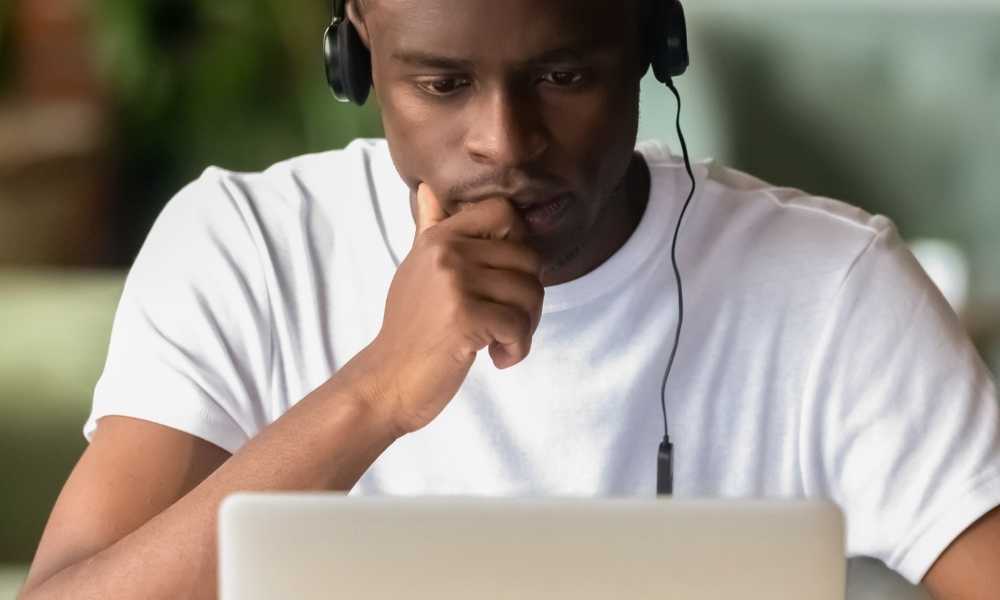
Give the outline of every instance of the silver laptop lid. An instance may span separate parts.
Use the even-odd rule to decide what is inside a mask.
[[[357,497],[338,494],[252,494],[231,495],[220,508],[220,596],[222,600],[302,599],[440,600],[454,598],[538,600],[644,599],[843,600],[845,592],[844,528],[841,512],[832,504],[812,501],[769,501],[641,499],[405,497]]]

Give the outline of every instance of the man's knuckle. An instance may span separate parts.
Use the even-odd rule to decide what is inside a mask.
[[[453,243],[447,238],[436,235],[434,239],[428,240],[425,252],[426,252],[431,265],[438,270],[449,271],[455,268],[456,257]]]

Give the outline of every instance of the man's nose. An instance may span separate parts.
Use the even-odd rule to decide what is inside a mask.
[[[530,98],[521,97],[509,90],[498,90],[481,94],[475,100],[465,144],[468,153],[476,162],[502,168],[519,167],[538,159],[549,147],[549,137],[544,125],[532,106]]]

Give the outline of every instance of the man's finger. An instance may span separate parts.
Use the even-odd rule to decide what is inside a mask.
[[[418,187],[417,192],[417,213],[415,241],[423,232],[446,219],[448,216],[441,206],[439,201],[430,188],[426,183],[421,182]]]
[[[450,220],[448,227],[453,231],[471,237],[519,242],[524,242],[527,233],[526,226],[522,217],[507,198],[496,197],[478,202],[462,210]]]

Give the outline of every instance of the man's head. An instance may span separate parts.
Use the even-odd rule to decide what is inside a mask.
[[[381,106],[386,137],[397,170],[412,190],[423,181],[439,196],[447,213],[457,213],[461,204],[496,195],[510,196],[515,203],[544,201],[567,191],[571,201],[558,229],[531,241],[547,261],[557,261],[594,235],[595,225],[613,202],[624,202],[622,191],[633,156],[638,120],[639,81],[644,71],[640,1],[595,0],[351,0],[349,15],[372,54],[374,90]]]

